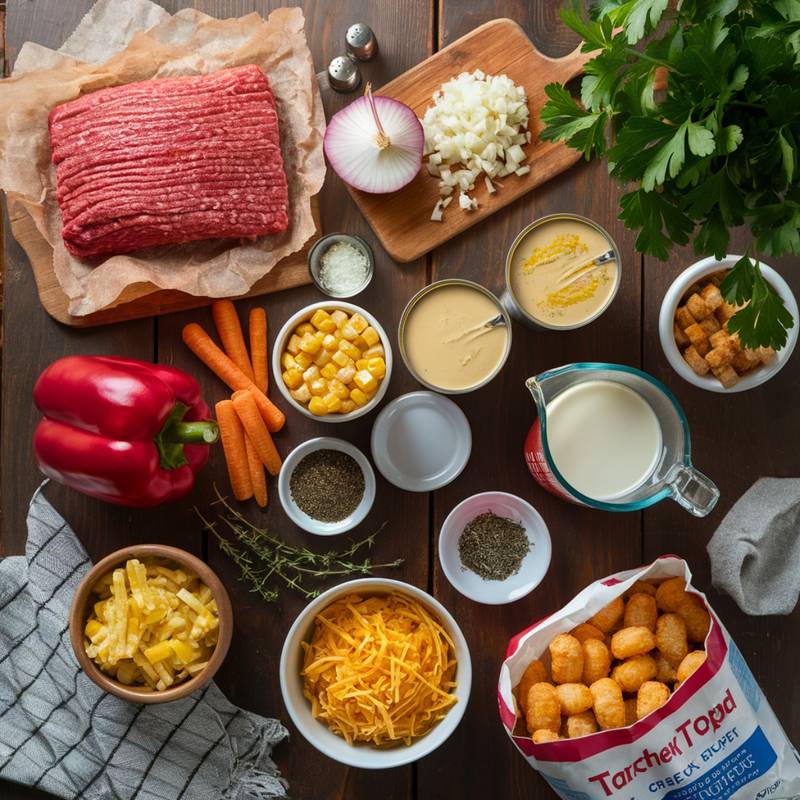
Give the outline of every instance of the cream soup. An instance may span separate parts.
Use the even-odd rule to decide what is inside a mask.
[[[613,244],[599,230],[576,219],[551,220],[532,229],[518,245],[512,259],[510,278],[510,287],[516,303],[532,317],[548,326],[561,327],[577,326],[593,317],[607,305],[613,295],[618,279],[618,265],[614,260],[593,269],[581,266],[611,249]]]
[[[426,383],[438,388],[451,391],[463,391],[476,386],[491,376],[505,356],[509,333],[505,325],[486,330],[483,325],[500,313],[499,304],[478,289],[456,284],[443,284],[422,296],[411,309],[404,328],[403,339],[406,356],[413,372]]]

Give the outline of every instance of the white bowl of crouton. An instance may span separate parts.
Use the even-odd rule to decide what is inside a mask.
[[[798,337],[798,308],[796,300],[785,280],[774,270],[762,262],[760,266],[763,276],[781,297],[795,324],[789,331],[786,345],[778,352],[771,348],[745,349],[740,346],[737,334],[727,332],[727,321],[740,309],[724,301],[719,289],[720,282],[741,256],[728,254],[723,260],[710,257],[697,262],[680,274],[668,289],[662,303],[659,319],[659,336],[663,351],[674,370],[689,383],[706,390],[717,392],[742,392],[763,384],[779,371],[790,358]]]

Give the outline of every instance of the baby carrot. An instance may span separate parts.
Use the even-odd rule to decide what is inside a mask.
[[[257,503],[261,508],[265,508],[268,503],[267,483],[263,465],[255,449],[249,436],[245,435],[245,442],[247,459],[254,497]]]
[[[182,335],[183,341],[196,356],[224,382],[233,390],[250,390],[269,431],[275,432],[281,429],[285,423],[285,415],[258,388],[229,357],[224,354],[198,323],[189,323],[183,328]]]
[[[255,397],[251,391],[245,390],[235,392],[232,397],[233,406],[246,433],[263,464],[273,477],[279,473],[282,461],[255,402]]]
[[[228,471],[232,491],[235,498],[240,501],[250,499],[253,495],[253,490],[247,458],[244,432],[233,404],[230,400],[224,400],[216,403],[215,410]]]
[[[268,387],[267,338],[267,321],[265,309],[260,306],[250,309],[249,324],[250,355],[254,375],[253,380],[259,389],[266,394]]]
[[[217,300],[211,306],[212,315],[216,328],[226,354],[250,380],[254,379],[253,369],[250,362],[239,318],[234,305],[230,300]]]

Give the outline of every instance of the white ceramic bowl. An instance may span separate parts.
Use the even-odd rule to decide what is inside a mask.
[[[547,572],[551,559],[551,541],[547,527],[540,514],[526,501],[515,495],[503,492],[492,491],[477,494],[467,498],[454,507],[443,523],[440,533],[438,545],[439,559],[444,572],[451,584],[463,595],[479,603],[497,605],[513,602],[527,595],[540,584]],[[477,516],[486,512],[508,518],[523,525],[531,546],[530,550],[523,560],[518,572],[503,581],[486,580],[462,566],[459,555],[458,543],[465,526]]]
[[[391,376],[393,362],[392,351],[388,336],[376,318],[362,307],[337,299],[330,299],[308,305],[291,316],[280,330],[275,340],[272,353],[272,369],[275,383],[288,404],[307,417],[321,422],[334,423],[349,422],[368,413],[380,403],[388,388]],[[317,309],[333,310],[338,308],[350,314],[360,313],[378,333],[385,352],[386,373],[373,397],[363,406],[347,414],[331,414],[323,416],[315,416],[304,406],[293,399],[282,379],[281,357],[292,332],[298,325],[309,320]]]
[[[279,500],[285,512],[293,522],[307,532],[322,536],[336,535],[350,530],[359,524],[368,514],[374,502],[376,489],[376,484],[374,472],[366,456],[355,446],[341,439],[330,437],[317,437],[301,444],[291,451],[283,462],[278,478]],[[301,510],[292,498],[290,483],[292,473],[300,461],[311,452],[324,449],[340,451],[351,456],[359,466],[364,476],[364,494],[358,506],[348,517],[336,522],[327,522],[316,520]]]
[[[326,756],[346,765],[370,769],[392,768],[416,761],[439,747],[457,727],[466,709],[471,687],[471,659],[466,641],[456,622],[443,605],[425,592],[407,583],[381,578],[365,578],[347,582],[326,591],[303,609],[288,632],[281,655],[279,673],[283,699],[290,717],[299,731],[309,743]],[[313,631],[315,615],[339,598],[350,593],[376,594],[398,592],[408,595],[428,608],[439,620],[454,642],[457,662],[455,697],[457,701],[442,720],[425,736],[415,740],[408,746],[401,744],[392,748],[379,748],[366,744],[348,745],[344,739],[331,732],[325,724],[312,716],[310,704],[303,694],[301,672],[303,660],[301,642],[310,640]]]
[[[780,296],[795,322],[793,327],[789,329],[786,345],[778,351],[771,362],[743,375],[737,384],[726,390],[712,374],[700,376],[696,374],[685,360],[675,342],[673,332],[674,314],[684,294],[691,285],[705,276],[721,270],[730,269],[742,257],[738,255],[728,255],[721,260],[711,257],[700,260],[681,273],[668,289],[662,302],[659,318],[659,337],[663,351],[672,368],[684,379],[695,386],[709,391],[721,393],[732,393],[746,391],[764,383],[780,371],[789,359],[796,344],[800,327],[797,301],[785,280],[773,269],[762,262],[761,271],[764,277]]]

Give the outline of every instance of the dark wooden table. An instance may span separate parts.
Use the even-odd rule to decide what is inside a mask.
[[[440,750],[412,766],[379,773],[343,767],[316,753],[295,730],[275,756],[297,800],[447,798],[471,800],[551,797],[550,789],[515,751],[499,723],[495,693],[496,680],[509,636],[562,605],[589,582],[608,573],[642,564],[667,551],[684,556],[742,651],[791,738],[800,742],[800,684],[797,680],[799,616],[752,619],[742,614],[731,600],[712,591],[705,544],[730,506],[758,476],[797,476],[800,433],[800,362],[797,355],[778,377],[754,391],[726,396],[694,389],[670,370],[657,341],[657,317],[662,296],[674,276],[694,260],[689,251],[676,251],[667,265],[637,254],[633,235],[616,219],[620,188],[608,179],[605,163],[580,164],[420,261],[399,266],[384,253],[336,177],[330,172],[322,196],[323,229],[357,233],[372,243],[378,263],[375,281],[359,300],[393,332],[406,299],[431,280],[454,275],[471,278],[499,292],[506,249],[520,228],[541,215],[565,210],[587,215],[606,227],[618,243],[623,259],[623,284],[610,310],[593,326],[570,333],[535,333],[515,325],[513,352],[502,375],[481,391],[456,399],[472,423],[473,451],[470,463],[457,482],[429,496],[405,493],[380,480],[375,509],[360,530],[368,534],[386,520],[390,523],[378,541],[376,556],[388,560],[403,556],[406,564],[390,575],[428,589],[454,613],[472,648],[474,683],[469,707],[461,726]],[[640,366],[671,386],[689,415],[697,466],[717,482],[723,494],[716,510],[705,520],[694,519],[668,500],[642,513],[612,514],[573,507],[545,493],[530,478],[521,457],[522,442],[535,414],[523,379],[548,368],[577,360],[603,360]],[[186,350],[179,339],[182,326],[191,319],[211,325],[207,309],[84,331],[70,330],[52,321],[40,307],[28,261],[6,229],[2,418],[2,549],[7,554],[24,550],[26,505],[40,480],[29,444],[38,417],[31,405],[31,390],[40,370],[58,357],[73,353],[113,354],[156,360],[187,369],[199,377],[210,401],[228,393]],[[280,695],[277,671],[281,641],[303,602],[285,591],[276,605],[267,606],[236,581],[236,570],[203,535],[191,506],[209,504],[213,481],[225,485],[223,459],[217,453],[190,500],[153,511],[131,511],[106,505],[53,485],[46,493],[95,558],[126,544],[149,541],[171,543],[203,555],[227,583],[235,608],[236,629],[230,654],[217,679],[233,702],[288,723]],[[386,0],[305,0],[306,30],[318,70],[340,52],[346,26],[360,19],[373,26],[380,43],[381,57],[363,69],[377,87],[485,21],[504,15],[517,20],[543,52],[560,56],[576,44],[557,18],[558,0]],[[480,606],[457,594],[442,574],[436,554],[437,530],[450,509],[464,497],[493,488],[526,496],[541,511],[553,538],[553,564],[544,582],[529,597],[509,606]],[[91,5],[93,0],[7,0],[5,71],[27,39],[58,48]],[[294,309],[319,298],[311,287],[272,296],[265,301],[273,334]],[[269,10],[280,3],[255,0],[201,0],[193,5],[219,18]],[[283,452],[311,436],[331,433],[329,428],[292,414],[278,441]],[[312,544],[311,537],[292,527],[275,500],[266,515],[251,514],[283,536]],[[367,451],[373,416],[342,426],[336,431]],[[391,379],[390,398],[417,388],[401,364]],[[774,262],[800,295],[800,266],[794,258]],[[0,795],[9,800],[43,796],[37,792],[0,782]],[[327,99],[328,115],[347,101],[346,96]],[[160,0],[172,12],[191,2]],[[747,239],[737,234],[731,251],[741,251]],[[241,313],[262,300],[239,303]]]

